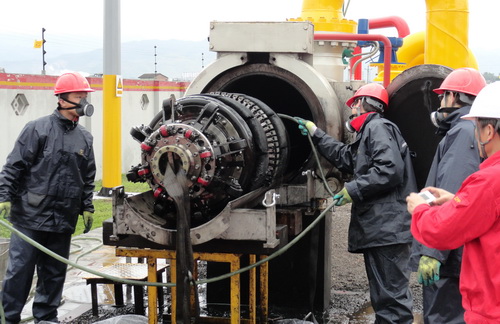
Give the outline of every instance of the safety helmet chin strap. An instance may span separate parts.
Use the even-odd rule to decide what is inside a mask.
[[[485,145],[489,143],[491,141],[486,141],[488,142],[479,142],[480,146],[481,157],[485,158],[484,159],[488,158],[488,156],[485,149]]]
[[[76,103],[71,101],[67,99],[62,96],[59,96],[59,98],[71,104],[75,105],[75,107],[65,108],[61,107],[59,103],[58,104],[58,110],[71,110],[76,109],[81,107],[81,105],[80,103]]]
[[[480,126],[478,121],[476,124],[476,133],[478,142],[480,146],[480,150],[481,154],[484,159],[488,158],[488,156],[485,149],[485,145],[486,145],[491,142],[491,139],[488,140],[484,142],[481,142],[480,137],[480,132],[479,130]],[[495,125],[491,125],[494,126],[494,132],[498,133],[498,132],[500,128],[499,120],[497,118]]]

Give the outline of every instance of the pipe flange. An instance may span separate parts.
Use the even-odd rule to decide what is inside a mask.
[[[214,150],[206,136],[194,127],[184,124],[177,124],[171,123],[151,134],[147,141],[155,143],[154,147],[151,150],[143,151],[143,160],[150,166],[152,177],[151,181],[155,184],[165,188],[168,184],[163,183],[166,166],[173,158],[179,160],[182,168],[186,174],[190,193],[193,197],[200,195],[209,184],[214,177],[215,169],[216,171]],[[174,131],[165,132],[166,128]]]

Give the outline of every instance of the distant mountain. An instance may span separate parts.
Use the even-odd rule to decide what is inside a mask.
[[[489,72],[495,75],[500,75],[500,64],[498,58],[498,51],[492,50],[476,50],[474,54],[478,63],[478,67],[481,73]]]
[[[209,41],[157,40],[146,40],[142,41],[126,42],[121,44],[121,74],[124,78],[135,79],[145,73],[151,73],[158,72],[168,77],[172,80],[179,79],[183,80],[199,73],[202,69],[215,60],[216,53],[208,51]],[[78,48],[65,43],[48,43],[46,49],[46,73],[50,75],[58,75],[67,71],[78,71],[90,75],[103,73],[103,49],[78,52]],[[4,69],[8,73],[40,74],[42,65],[41,49],[32,49],[31,42],[28,46],[26,41],[11,37],[4,39],[0,46],[0,69]],[[500,73],[500,65],[497,57],[498,51],[475,49],[474,51],[481,73],[490,72],[496,75]],[[154,46],[156,46],[156,67],[155,64],[155,51]],[[94,40],[92,44],[100,44]]]
[[[208,50],[208,41],[157,40],[146,40],[122,43],[121,48],[121,75],[125,78],[135,79],[145,73],[154,73],[156,68],[156,72],[161,73],[171,79],[185,79],[200,72],[202,68],[215,60],[216,54]],[[55,56],[47,50],[46,59],[46,73],[50,75],[58,75],[68,70],[81,72],[90,75],[103,73],[103,48],[86,52],[63,54]],[[41,73],[42,61],[39,51],[21,55],[0,55],[0,67],[8,73],[16,73],[37,74]],[[154,46],[156,46],[156,67],[155,65],[155,51]]]
[[[190,41],[172,40],[162,41],[149,40],[124,43],[122,46],[122,73],[125,78],[136,78],[142,74],[155,72],[154,46],[156,46],[156,71],[165,75],[171,79],[176,79],[183,78],[187,75],[191,75],[199,73],[203,68],[215,60],[216,54],[208,50],[208,41]]]

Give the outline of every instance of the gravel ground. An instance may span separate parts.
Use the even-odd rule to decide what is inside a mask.
[[[99,306],[98,316],[92,316],[92,310],[89,310],[73,320],[64,322],[64,323],[69,324],[87,324],[99,322],[104,321],[110,319],[117,318],[123,315],[134,314],[134,305],[129,305],[122,307],[115,307],[106,305],[104,306]]]
[[[341,324],[347,323],[360,324],[364,324],[373,323],[375,318],[369,302],[368,285],[364,267],[364,263],[362,255],[358,254],[352,254],[347,252],[347,232],[350,215],[350,208],[348,204],[347,206],[337,207],[335,211],[333,220],[332,245],[332,276],[331,303],[323,319],[316,318],[319,322]],[[100,306],[99,313],[99,317],[93,317],[90,310],[67,324],[81,324],[94,323],[121,315],[133,313],[133,306],[118,308],[107,306]],[[420,285],[416,281],[414,272],[410,283],[414,298],[414,304],[415,324],[419,324],[423,323],[421,316],[422,310]]]

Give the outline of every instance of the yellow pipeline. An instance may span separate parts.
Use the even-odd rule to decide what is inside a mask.
[[[403,42],[403,46],[397,50],[397,58],[399,62],[407,63],[406,64],[405,68],[409,68],[417,65],[424,64],[425,40],[425,31],[414,33],[404,37]]]
[[[468,0],[426,0],[427,9],[426,20],[426,34],[424,60],[426,64],[439,64],[448,66],[452,68],[468,67],[477,68],[477,63],[468,46],[468,34],[469,30],[468,9]]]
[[[121,98],[116,95],[117,82],[116,81],[117,75],[103,75],[103,149],[103,177],[102,182],[103,190],[110,189],[121,184]]]
[[[288,19],[291,21],[311,21],[314,25],[315,31],[326,32],[335,32],[356,33],[357,25],[355,21],[344,19],[342,11],[342,8],[344,0],[303,0],[301,17],[296,19]]]

